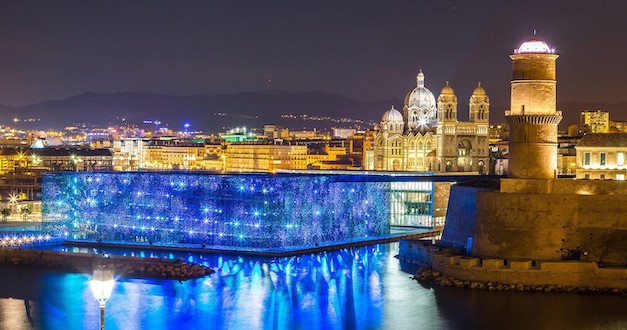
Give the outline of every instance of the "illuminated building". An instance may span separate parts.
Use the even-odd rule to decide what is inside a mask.
[[[488,129],[489,131],[489,143],[496,143],[505,140],[507,140],[508,136],[508,128],[507,124],[503,123],[499,124],[490,124]]]
[[[285,139],[289,138],[289,130],[285,128],[280,127],[276,125],[264,125],[264,136],[270,140],[279,139]]]
[[[148,145],[149,139],[143,138],[123,138],[118,140],[114,140],[112,149],[113,159],[113,166],[114,170],[123,171],[138,170],[143,168],[145,157],[144,151]]]
[[[605,133],[609,132],[610,126],[610,116],[609,112],[600,110],[594,111],[585,111],[581,112],[580,119],[580,124],[584,125],[588,127],[590,132],[595,133]]]
[[[291,131],[289,132],[290,138],[294,140],[315,139],[321,139],[328,138],[328,137],[323,135],[319,135],[316,131],[301,130],[299,131]]]
[[[226,170],[226,155],[222,155],[208,154],[203,157],[202,159],[197,162],[199,167],[204,170],[218,171],[222,171]]]
[[[419,182],[390,182],[389,193],[390,191],[390,223],[396,226],[405,227],[420,227],[431,228],[444,226],[451,182],[431,182],[421,181]]]
[[[225,156],[226,170],[229,171],[254,172],[272,172],[278,169],[306,169],[307,165],[307,146],[303,144],[290,143],[284,142],[243,142],[227,144]]]
[[[347,139],[351,136],[355,135],[357,132],[357,130],[353,128],[332,128],[332,138],[336,139],[337,138]]]
[[[359,170],[360,168],[356,166],[353,158],[346,157],[342,157],[334,160],[321,160],[317,162],[313,163],[309,163],[307,167],[308,169],[323,170]]]
[[[546,179],[555,178],[557,174],[557,131],[558,125],[562,118],[561,112],[556,110],[556,91],[555,66],[558,55],[542,41],[536,40],[531,40],[523,43],[511,56],[512,62],[513,77],[511,83],[511,109],[505,113],[509,128],[509,161],[508,172],[510,178],[531,178]]]
[[[240,174],[236,175],[216,175],[181,173],[113,172],[103,173],[81,173],[58,172],[45,174],[43,182],[43,230],[51,235],[79,239],[92,239],[163,244],[206,244],[226,246],[265,247],[283,247],[366,237],[389,233],[390,219],[386,182],[364,182],[357,176]]]
[[[611,128],[615,128],[617,133],[618,132],[627,133],[627,121],[611,121]]]
[[[627,173],[627,168],[625,159],[627,156],[627,133],[587,133],[579,142],[576,146],[577,154],[577,166],[576,175],[577,179],[605,179],[624,180]]]
[[[558,175],[575,175],[577,167],[576,147],[575,147],[579,140],[578,138],[574,137],[558,137],[557,167]]]
[[[0,174],[5,175],[3,174],[11,173],[15,172],[17,168],[26,167],[29,159],[29,151],[26,149],[22,149],[11,147],[5,148],[0,148]]]
[[[489,99],[485,90],[479,83],[469,100],[469,122],[461,122],[457,120],[457,98],[453,89],[448,83],[442,89],[437,101],[431,91],[425,87],[423,71],[417,75],[417,87],[408,93],[405,99],[402,113],[393,107],[384,113],[373,140],[372,156],[365,155],[366,170],[383,171],[424,171],[447,172],[472,172],[487,173],[488,157],[488,135]]]
[[[204,143],[197,143],[187,140],[169,140],[161,139],[159,140],[151,140],[144,148],[145,156],[144,158],[143,169],[198,169],[202,168],[201,160],[205,157],[205,148]]]
[[[246,127],[238,127],[228,131],[226,134],[220,134],[221,139],[227,142],[234,142],[232,143],[241,142],[256,141],[257,137],[255,133],[248,131]]]
[[[362,158],[361,151],[355,152],[354,146],[360,147],[362,143],[354,144],[355,140],[337,139],[332,140],[312,141],[308,142],[307,165],[307,169],[332,170],[361,170]],[[359,143],[364,138],[359,138]]]
[[[47,147],[45,148],[32,150],[30,155],[31,161],[35,166],[53,171],[90,171],[113,170],[112,162],[113,158],[110,149],[97,149],[77,147]]]

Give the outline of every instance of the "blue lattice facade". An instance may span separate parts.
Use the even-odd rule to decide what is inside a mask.
[[[389,182],[364,182],[352,176],[314,175],[217,174],[125,172],[59,172],[43,175],[42,209],[43,227],[48,234],[76,239],[90,239],[108,241],[139,242],[159,244],[197,244],[269,248],[312,244],[386,234],[390,227]]]

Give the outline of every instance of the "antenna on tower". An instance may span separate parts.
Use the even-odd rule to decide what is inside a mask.
[[[536,29],[533,29],[533,35],[536,36],[536,31],[537,33]]]
[[[272,87],[272,77],[270,73],[268,76],[268,89],[271,89]]]

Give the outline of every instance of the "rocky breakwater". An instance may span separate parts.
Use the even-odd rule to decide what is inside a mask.
[[[428,267],[421,267],[412,278],[422,283],[431,284],[442,286],[446,286],[494,291],[521,291],[534,292],[560,292],[590,294],[619,294],[627,298],[627,290],[599,288],[582,286],[542,285],[535,285],[522,283],[510,284],[495,282],[470,281],[457,279],[443,274]]]
[[[0,264],[74,272],[90,274],[100,266],[105,267],[113,271],[116,276],[136,278],[156,278],[182,280],[202,277],[212,274],[214,270],[203,265],[186,262],[179,259],[144,258],[121,256],[108,256],[80,253],[74,253],[13,248],[1,248],[0,253]]]

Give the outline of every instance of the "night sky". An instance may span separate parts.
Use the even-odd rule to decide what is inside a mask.
[[[447,79],[455,89],[461,104],[465,103],[477,81],[482,82],[494,104],[509,105],[510,55],[522,41],[532,37],[534,28],[561,55],[558,61],[558,97],[559,101],[612,102],[627,101],[627,1],[452,1],[448,0],[418,1],[140,1],[0,1],[0,104],[15,106],[68,97],[85,92],[141,91],[177,95],[233,93],[268,89],[268,75],[272,79],[271,89],[295,92],[323,90],[365,101],[395,97],[401,99],[414,85],[418,69],[422,68],[426,76],[426,86],[437,95]]]

